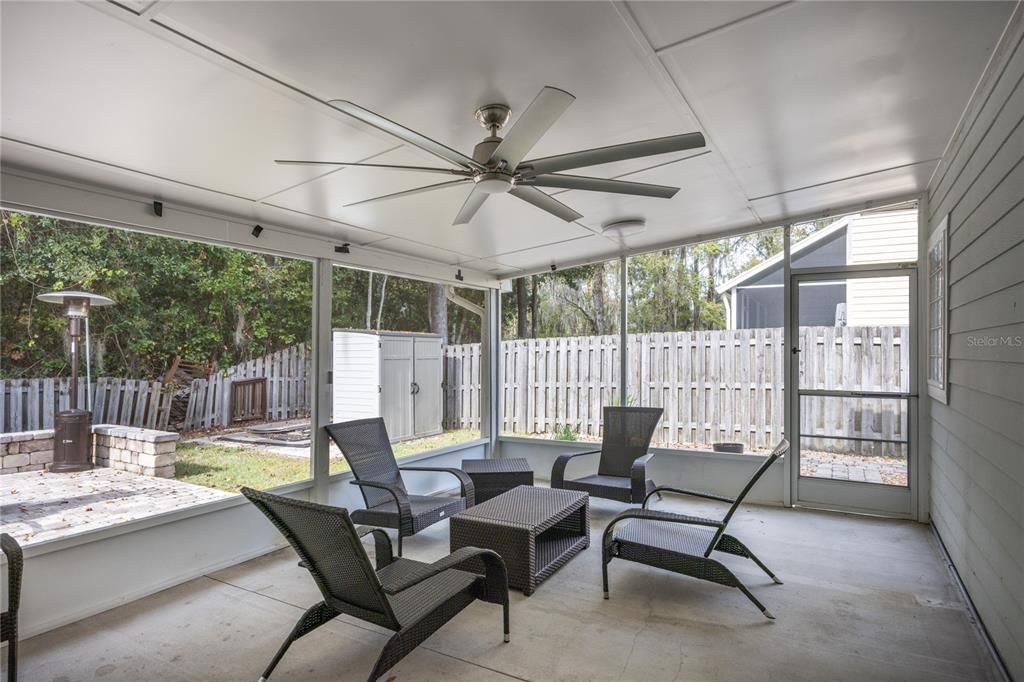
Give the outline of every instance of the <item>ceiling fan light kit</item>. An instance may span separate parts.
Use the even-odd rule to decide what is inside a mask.
[[[504,138],[497,136],[512,116],[508,105],[498,103],[485,105],[475,111],[476,118],[490,135],[475,146],[472,158],[349,101],[331,101],[332,106],[369,125],[390,134],[406,143],[440,158],[458,168],[446,168],[324,161],[277,160],[280,165],[335,165],[456,175],[458,179],[371,198],[345,205],[351,206],[386,200],[461,185],[472,185],[471,190],[452,224],[459,225],[469,223],[488,197],[495,194],[509,194],[568,222],[578,220],[582,215],[539,189],[540,187],[603,192],[657,198],[672,198],[680,188],[619,180],[563,174],[557,172],[703,147],[706,143],[703,135],[697,132],[593,149],[524,161],[527,154],[562,115],[575,99],[569,92],[546,85],[517,120]]]

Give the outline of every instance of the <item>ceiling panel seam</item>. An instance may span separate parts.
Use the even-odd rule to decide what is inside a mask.
[[[399,235],[395,235],[378,230],[363,227],[349,223],[273,203],[268,202],[263,205],[288,212],[309,217],[343,226],[357,229],[381,236],[381,239],[363,243],[361,246],[390,239],[439,250],[463,258],[471,260],[480,260],[493,257],[490,256],[464,253],[430,243],[422,242]]]
[[[451,254],[457,257],[455,264],[461,263],[465,260],[483,260],[493,257],[481,255],[464,253],[394,235],[385,233],[317,215],[304,212],[271,203],[258,202],[252,199],[157,175],[99,160],[0,135],[1,140],[41,150],[58,155],[77,159],[85,162],[115,169],[124,172],[207,192],[251,203],[310,217],[337,225],[342,228],[351,228],[376,235],[380,235],[380,239],[358,242],[359,246],[363,247],[390,239],[394,239],[414,245],[431,247]],[[298,235],[309,236],[304,231],[292,228],[290,231]]]
[[[172,0],[153,0],[153,2],[146,7],[143,11],[139,13],[140,18],[151,19],[159,15],[163,8]]]
[[[332,113],[333,117],[363,132],[363,128],[357,126],[354,119],[332,106],[325,100],[298,86],[292,84],[283,78],[275,76],[247,63],[240,57],[235,57],[222,50],[206,43],[171,25],[169,21],[153,19],[147,20],[140,19],[134,12],[115,12],[105,11],[103,7],[113,7],[121,10],[126,8],[113,2],[109,2],[105,5],[90,5],[109,15],[115,16],[151,34],[162,34],[161,38],[181,47],[177,41],[169,39],[167,34],[182,40],[205,53],[207,58],[216,57],[213,61],[223,67],[225,61],[262,81],[265,86],[276,85],[286,89],[291,96],[298,95],[307,103],[317,103]],[[259,200],[247,199],[262,204],[350,227],[423,246],[439,247],[357,225],[345,223],[321,216],[303,212]],[[460,257],[475,260],[494,258],[494,255],[465,254],[447,249],[440,249]],[[379,139],[395,142],[392,137],[368,127],[366,130],[371,132]],[[582,224],[574,222],[591,236],[599,233]]]
[[[750,201],[758,201],[797,192],[866,177],[874,175],[915,166],[938,162],[941,158],[930,159],[902,164],[882,169],[874,170],[800,187],[783,190],[778,192],[751,198]]]
[[[152,178],[163,182],[167,182],[182,186],[252,203],[257,203],[255,199],[179,180],[101,160],[53,148],[0,134],[0,139],[9,142],[54,154],[71,158],[133,174]]]
[[[656,55],[660,56],[674,50],[679,47],[736,27],[752,20],[770,15],[795,4],[795,0],[789,0],[763,9],[711,28],[691,36],[658,48],[653,48]]]
[[[717,150],[730,181],[756,220],[763,222],[755,207],[751,205],[748,195],[731,163],[716,143],[718,136],[710,133],[709,129],[690,103],[681,86],[670,72],[661,58],[656,53],[650,39],[645,33],[625,0],[611,0],[626,29],[643,56],[642,60],[656,80],[664,84],[667,91],[673,95],[670,99],[692,117],[710,142],[709,146]]]
[[[631,171],[611,176],[610,179],[620,179],[652,170],[660,168],[691,159],[711,154],[711,150],[705,150],[694,154],[674,159]],[[561,189],[553,192],[547,192],[551,197],[573,191],[585,191],[583,190]]]
[[[177,23],[167,18],[154,17],[149,19],[142,18],[136,13],[112,0],[102,3],[85,2],[87,6],[122,21],[181,49],[185,49],[223,68],[227,68],[281,94],[306,105],[317,105],[316,110],[358,131],[390,143],[395,143],[393,137],[371,127],[358,125],[356,120],[329,104],[328,100],[312,93],[309,89],[291,82],[283,76],[274,75],[267,70],[248,63],[243,57],[230,54],[226,48],[215,46],[189,34],[184,27],[178,28]]]
[[[262,203],[280,194],[324,178],[347,168],[341,163],[338,167],[323,173],[273,192],[257,200],[258,202]],[[355,163],[365,163],[384,155],[407,147],[405,145],[399,144],[383,151],[374,153],[361,159],[357,159]]]
[[[594,236],[600,236],[595,234],[588,235],[584,235],[546,244],[541,246],[534,246],[498,253],[486,258],[500,258],[504,256],[512,255],[534,250],[540,250],[568,243],[590,238]]]

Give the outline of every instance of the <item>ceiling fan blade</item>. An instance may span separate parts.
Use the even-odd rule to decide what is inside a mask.
[[[524,161],[519,166],[525,178],[565,170],[599,165],[607,163],[703,147],[706,143],[704,136],[700,133],[687,133],[689,134],[671,136],[593,149]]]
[[[425,136],[351,102],[340,100],[331,100],[329,103],[336,108],[371,126],[395,136],[405,142],[430,153],[465,169],[482,169],[482,165],[478,163],[469,157]]]
[[[320,161],[298,160],[275,160],[275,163],[282,165],[302,165],[325,166],[359,167],[390,170],[425,172],[452,175],[464,175],[469,176],[469,172],[462,170],[443,168],[384,164]]]
[[[541,209],[546,211],[567,222],[572,222],[583,217],[579,213],[540,190],[534,187],[520,185],[512,189],[509,193]]]
[[[490,162],[504,161],[508,170],[513,170],[539,140],[575,100],[574,96],[567,92],[550,86],[545,86],[522,114],[518,118],[508,133],[491,155]]]
[[[520,181],[520,185],[605,192],[641,196],[663,198],[672,198],[680,189],[675,187],[619,180],[572,175],[554,174],[545,174]]]
[[[456,180],[425,186],[371,198],[347,204],[343,207],[350,207],[368,203],[392,199],[455,186],[470,181],[469,177]]]
[[[475,184],[473,189],[468,196],[462,207],[453,222],[453,225],[463,225],[469,223],[476,213],[481,207],[489,195],[479,190]]]

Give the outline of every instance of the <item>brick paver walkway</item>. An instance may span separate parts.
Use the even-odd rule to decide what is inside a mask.
[[[810,452],[803,452],[800,459],[801,476],[902,486],[907,486],[907,464],[905,460],[891,457],[879,457]]]
[[[230,493],[174,480],[134,474],[103,467],[88,471],[71,473],[27,472],[0,476],[0,531],[9,533],[23,545],[59,538],[229,497]]]

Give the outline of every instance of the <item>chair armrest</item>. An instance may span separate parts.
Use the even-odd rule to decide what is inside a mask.
[[[600,450],[594,450],[576,453],[566,453],[559,455],[553,465],[550,486],[552,488],[562,488],[564,484],[564,473],[566,466],[570,460],[576,457],[600,453]]]
[[[607,526],[603,535],[603,545],[606,549],[612,544],[614,526],[620,522],[631,519],[651,520],[688,525],[693,525],[718,528],[724,528],[725,524],[721,521],[667,512],[645,509],[629,509],[616,516]]]
[[[461,492],[461,496],[466,499],[466,507],[472,507],[475,503],[475,487],[471,477],[459,468],[406,466],[399,469],[403,471],[441,472],[450,474],[459,479]]]
[[[677,488],[665,486],[659,486],[646,495],[643,501],[643,508],[646,508],[649,498],[654,495],[661,492],[668,492],[714,500],[732,504],[735,500],[732,498],[686,489]]]
[[[485,600],[504,604],[508,597],[507,572],[503,559],[495,551],[473,547],[464,547],[431,564],[421,564],[404,575],[381,585],[386,594],[395,595],[425,580],[448,570],[457,569],[468,560],[479,559],[483,560],[485,571],[484,576]]]
[[[631,467],[631,502],[643,501],[645,499],[647,475],[646,474],[646,464],[654,457],[653,453],[648,453],[634,460]]]
[[[392,563],[394,559],[391,541],[386,531],[380,528],[365,526],[356,526],[358,536],[362,538],[371,533],[373,534],[374,538],[376,565],[377,571]]]
[[[351,480],[350,484],[359,486],[376,488],[384,490],[390,493],[394,499],[398,510],[400,531],[406,535],[411,535],[413,530],[413,519],[411,511],[411,506],[406,491],[399,486],[374,481],[364,480]]]

